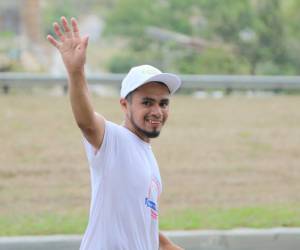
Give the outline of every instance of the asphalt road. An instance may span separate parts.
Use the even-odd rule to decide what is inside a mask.
[[[187,250],[300,250],[300,228],[272,228],[274,229],[260,230],[246,229],[224,230],[194,231],[185,231],[163,232],[175,242]],[[20,237],[0,237],[0,250],[70,250],[79,249],[81,237],[76,235],[71,236],[61,235],[57,235],[55,236],[46,236],[32,237],[28,236]]]

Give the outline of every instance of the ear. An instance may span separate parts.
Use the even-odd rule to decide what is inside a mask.
[[[126,112],[128,108],[129,103],[128,102],[125,98],[121,98],[120,100],[120,104],[123,111]]]

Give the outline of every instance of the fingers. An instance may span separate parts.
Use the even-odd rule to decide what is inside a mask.
[[[79,38],[80,36],[78,25],[76,19],[72,17],[71,20],[72,27],[73,29],[73,33],[76,38]]]
[[[66,38],[70,38],[74,37],[76,38],[80,38],[79,27],[78,29],[78,24],[75,18],[71,18],[72,30],[70,27],[66,18],[65,17],[61,17],[61,23],[63,28],[63,32],[61,27],[57,22],[53,23],[54,31],[55,33],[59,38],[61,42],[64,42]],[[50,35],[46,37],[50,43],[56,47],[60,46],[61,43],[55,39],[54,40],[53,36]],[[88,41],[88,37],[85,37],[84,42],[84,46],[87,47]]]
[[[55,22],[53,25],[55,34],[59,37],[62,42],[65,40],[64,36],[61,31],[60,28],[59,24]]]
[[[48,34],[47,39],[51,44],[57,48],[59,48],[59,42],[50,35],[49,36]]]
[[[89,36],[85,36],[83,39],[84,48],[86,49],[88,45]]]
[[[62,26],[63,26],[65,32],[65,36],[68,38],[71,38],[72,36],[72,32],[69,26],[67,19],[65,17],[61,17]]]

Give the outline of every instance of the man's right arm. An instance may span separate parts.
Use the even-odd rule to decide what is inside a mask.
[[[96,114],[92,106],[89,91],[84,72],[84,67],[86,59],[86,50],[88,43],[88,37],[80,37],[78,26],[76,20],[73,18],[71,19],[72,29],[70,27],[65,17],[61,17],[61,23],[65,32],[62,32],[58,23],[54,23],[54,32],[59,38],[59,40],[54,39],[51,35],[48,35],[47,40],[59,50],[68,73],[68,79],[70,99],[73,114],[77,124],[86,138],[96,149],[100,148],[103,139],[105,127],[105,119],[100,115]]]
[[[99,149],[101,145],[104,135],[105,125],[105,121],[103,117],[95,112],[92,105],[89,91],[84,72],[80,72],[69,75],[69,92],[71,105],[74,117],[76,122],[78,126],[81,130],[85,137],[89,142],[95,149]]]

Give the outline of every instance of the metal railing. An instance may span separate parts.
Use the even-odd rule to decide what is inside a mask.
[[[239,90],[268,90],[272,91],[281,90],[300,90],[300,76],[260,76],[238,75],[179,75],[183,82],[182,89],[201,90],[222,90],[226,91]],[[0,73],[0,88],[2,88],[4,93],[8,93],[12,87],[23,87],[60,85],[67,89],[67,76],[55,76],[47,74],[12,73]],[[88,83],[92,85],[95,84],[109,85],[117,87],[120,87],[121,82],[125,75],[123,74],[103,74],[99,75],[88,75],[87,77]]]
[[[187,250],[254,250],[299,250],[300,240],[300,228],[272,228],[270,229],[243,229],[221,230],[177,231],[164,232],[164,234],[177,244]],[[81,238],[79,235],[54,235],[52,236],[32,236],[10,237],[0,237],[0,250],[70,250],[79,249]]]

